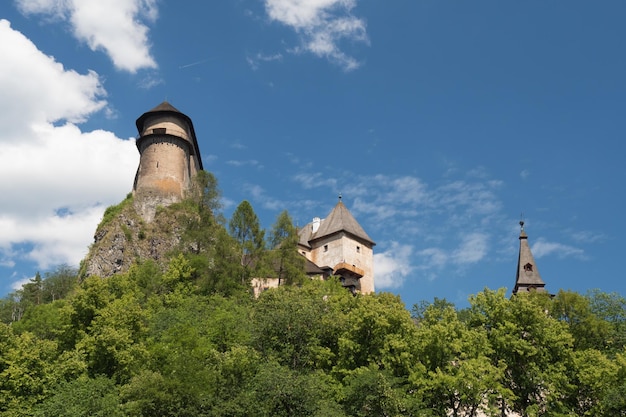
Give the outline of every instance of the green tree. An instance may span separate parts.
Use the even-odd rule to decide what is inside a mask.
[[[280,284],[301,284],[306,278],[304,271],[305,258],[298,253],[298,237],[296,229],[287,211],[284,211],[279,214],[270,234],[270,243],[272,250],[270,253],[271,264],[277,275]]]
[[[231,235],[237,242],[240,248],[241,254],[241,281],[242,285],[246,285],[249,281],[253,270],[259,269],[265,247],[264,236],[264,232],[260,227],[259,221],[257,216],[249,202],[244,199],[239,205],[234,212],[229,223],[229,230]]]
[[[244,412],[243,416],[257,417],[330,416],[342,417],[344,415],[335,398],[336,394],[335,382],[322,372],[300,373],[273,362],[262,364],[240,399]]]
[[[295,370],[328,369],[335,363],[339,337],[344,331],[345,322],[336,318],[342,314],[341,308],[347,298],[353,298],[336,282],[308,281],[302,287],[284,286],[263,293],[253,306],[252,315],[253,346],[266,358],[272,359],[283,365]]]
[[[509,299],[505,298],[505,289],[496,291],[486,290],[470,298],[471,326],[485,329],[493,352],[490,356],[493,366],[506,365],[501,383],[514,397],[510,399],[503,393],[501,397],[501,411],[512,410],[524,416],[533,415],[557,415],[566,411],[562,401],[569,389],[566,371],[571,354],[573,341],[566,324],[551,317],[545,309],[547,295],[538,293],[518,294]]]
[[[344,380],[345,389],[342,403],[347,415],[358,417],[381,416],[392,416],[396,417],[407,416],[423,416],[430,415],[424,410],[420,401],[413,395],[407,392],[406,379],[395,377],[388,372],[379,370],[375,366],[358,368],[348,374]]]
[[[589,298],[572,291],[566,291],[560,290],[555,297],[550,307],[551,313],[554,317],[566,323],[574,339],[573,347],[576,349],[594,349],[605,350],[608,342],[610,341],[611,325],[593,313]]]
[[[40,305],[43,301],[43,281],[39,272],[37,272],[34,278],[33,278],[27,283],[22,286],[21,301],[27,305]]]
[[[502,398],[511,398],[511,392],[501,385],[504,374],[504,367],[503,363],[493,364],[489,356],[493,351],[489,343],[486,330],[482,328],[468,328],[465,323],[461,322],[455,309],[447,302],[436,302],[423,309],[418,325],[417,344],[417,355],[427,371],[422,375],[416,371],[412,376],[412,382],[420,392],[425,404],[440,415],[471,416],[480,411],[490,414],[495,413]]]
[[[602,409],[604,412],[603,417],[615,416],[626,417],[626,349],[620,353],[616,354],[614,363],[617,365],[617,376],[615,384],[611,387],[610,386],[602,399]]]
[[[84,376],[71,381],[64,381],[54,388],[54,394],[43,402],[34,407],[33,417],[120,417],[124,415],[120,407],[118,389],[112,380],[102,376],[90,378]]]
[[[415,355],[415,345],[417,329],[404,305],[399,297],[388,293],[376,294],[351,298],[347,305],[343,307],[345,322],[343,329],[338,341],[336,373],[341,373],[359,368],[373,366],[381,370],[385,370],[398,377],[410,375],[417,359]]]
[[[134,372],[141,367],[147,356],[147,352],[143,342],[144,338],[146,319],[146,313],[139,303],[135,295],[131,293],[113,300],[100,310],[91,323],[86,333],[77,344],[77,349],[85,352],[90,376],[104,375],[113,378],[118,382],[126,382]]]
[[[573,351],[571,366],[567,370],[572,389],[571,395],[568,399],[570,408],[575,412],[577,416],[607,416],[616,414],[608,413],[607,406],[603,401],[609,394],[614,387],[619,386],[619,366],[614,362],[610,360],[600,351],[592,349]]]
[[[590,303],[592,313],[606,322],[610,324],[611,332],[606,344],[607,349],[612,353],[619,353],[626,349],[626,298],[616,293],[607,293],[596,290],[592,290],[587,293]]]
[[[43,302],[52,302],[61,299],[66,298],[76,286],[78,282],[78,273],[77,269],[66,265],[60,265],[50,272],[46,272],[43,284]]]
[[[50,393],[52,388],[62,376],[62,370],[57,367],[58,350],[55,342],[47,340],[40,340],[28,332],[18,335],[14,334],[9,326],[0,323],[0,414],[7,416],[29,415],[30,411],[34,405],[47,397]]]
[[[220,200],[221,196],[221,191],[219,190],[217,178],[211,173],[203,170],[198,172],[193,181],[191,195],[191,200],[197,204],[200,209],[205,211],[213,218],[218,219],[222,205]]]

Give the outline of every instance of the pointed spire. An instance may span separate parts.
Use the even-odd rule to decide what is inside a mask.
[[[528,243],[528,237],[524,229],[524,220],[519,221],[520,227],[520,233],[519,237],[520,243],[517,269],[515,286],[512,292],[514,295],[518,292],[528,292],[532,290],[539,291],[545,291],[545,284],[540,275],[536,264]]]

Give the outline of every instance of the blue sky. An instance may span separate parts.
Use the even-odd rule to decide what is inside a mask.
[[[344,202],[375,242],[376,290],[400,294],[407,306],[439,296],[466,307],[468,296],[486,288],[514,287],[521,212],[539,271],[551,293],[565,288],[581,292],[594,288],[626,295],[622,261],[626,231],[623,211],[626,152],[623,136],[626,104],[625,3],[621,1],[480,1],[464,2],[408,0],[243,0],[221,1],[127,0],[13,0],[0,4],[0,226],[0,294],[6,294],[34,275],[64,263],[75,265],[84,257],[105,207],[120,202],[131,189],[139,157],[134,144],[136,118],[165,99],[193,119],[205,168],[218,176],[227,218],[240,201],[249,200],[266,228],[270,228],[280,211],[287,209],[298,226],[329,213],[341,193]]]

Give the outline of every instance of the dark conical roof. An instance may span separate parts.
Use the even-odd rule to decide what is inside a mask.
[[[540,275],[528,242],[528,238],[523,228],[523,222],[519,222],[522,227],[519,238],[520,242],[515,286],[513,290],[514,294],[520,291],[525,292],[532,290],[545,291],[545,284]]]
[[[143,131],[143,126],[146,118],[152,115],[163,113],[174,113],[186,120],[189,125],[193,126],[190,118],[186,115],[177,109],[167,101],[164,101],[157,106],[141,115],[136,121],[136,125],[139,132]]]
[[[181,112],[168,102],[164,101],[158,105],[154,108],[149,111],[148,113],[164,111],[175,112],[183,114]]]
[[[374,246],[375,244],[356,220],[341,200],[340,200],[327,217],[321,223],[318,230],[313,234],[310,224],[300,232],[300,243],[308,247],[308,242],[335,234],[335,233],[344,232],[351,234],[356,238]]]
[[[203,166],[196,136],[193,124],[190,118],[172,105],[168,101],[164,101],[157,106],[141,115],[136,121],[136,126],[140,136],[143,131],[145,122],[148,117],[161,114],[172,114],[184,120],[188,125],[190,130],[193,150],[192,151],[196,156],[198,160],[200,169],[202,170]]]

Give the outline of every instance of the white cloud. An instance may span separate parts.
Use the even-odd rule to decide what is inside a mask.
[[[475,170],[463,180],[445,179],[434,187],[416,176],[397,176],[387,175],[359,176],[347,171],[336,178],[326,176],[323,180],[317,174],[300,174],[295,178],[307,189],[320,186],[343,191],[344,200],[352,212],[374,239],[377,233],[392,233],[396,239],[404,238],[414,240],[414,269],[420,271],[420,276],[434,279],[448,268],[463,268],[484,260],[496,246],[489,241],[498,229],[504,233],[509,230],[508,221],[502,214],[502,203],[496,192],[503,186],[501,181],[490,179],[485,170]],[[392,258],[388,250],[376,258],[376,264],[382,262],[384,272],[397,263],[397,259]],[[403,281],[387,281],[393,276],[386,273],[381,276],[384,286],[401,283]],[[380,276],[376,273],[377,283]]]
[[[354,70],[360,66],[360,62],[341,51],[338,43],[343,39],[368,43],[365,20],[356,17],[351,14],[352,9],[356,6],[356,0],[265,0],[265,8],[270,19],[280,22],[294,29],[301,36],[301,46],[292,51],[299,52],[304,51],[312,53],[317,56],[326,58],[342,67],[346,71]]]
[[[457,264],[468,264],[475,263],[481,260],[486,256],[488,248],[488,237],[486,234],[473,232],[475,233],[470,233],[464,236],[460,245],[457,249],[453,251],[452,256],[453,261]]]
[[[266,193],[265,189],[258,185],[251,184],[247,184],[243,186],[247,193],[249,193],[253,200],[259,202],[263,208],[270,210],[277,211],[281,211],[285,209],[286,204],[283,202],[268,196]]]
[[[248,166],[257,167],[262,169],[263,167],[258,160],[229,160],[224,163],[236,167]]]
[[[7,20],[0,20],[0,53],[5,64],[0,67],[0,107],[4,109],[0,117],[0,178],[8,179],[0,182],[0,194],[3,202],[0,208],[0,259],[3,265],[11,265],[20,259],[33,260],[41,269],[63,263],[77,265],[84,255],[93,238],[93,233],[106,206],[119,202],[132,188],[132,179],[138,163],[138,153],[132,140],[123,140],[108,132],[102,131],[82,132],[75,123],[85,120],[93,113],[106,108],[105,92],[96,73],[79,74],[63,66],[37,49],[26,37],[11,28]]]
[[[553,254],[560,258],[573,257],[581,259],[585,258],[584,250],[576,247],[554,242],[549,242],[540,237],[532,247],[532,253],[537,258],[541,258]]]
[[[19,9],[26,15],[40,14],[69,22],[74,36],[79,40],[86,43],[92,51],[102,50],[109,56],[116,68],[133,73],[142,68],[155,68],[156,64],[150,53],[150,47],[148,39],[148,28],[143,22],[154,22],[159,14],[154,0],[16,0]]]
[[[70,122],[83,122],[88,115],[103,108],[106,103],[102,98],[105,94],[97,74],[92,72],[82,75],[66,69],[52,58],[40,52],[33,43],[20,33],[12,29],[8,20],[0,20],[0,54],[3,58],[3,63],[0,67],[0,81],[1,89],[0,102],[3,110],[0,114],[0,125],[2,129],[0,143],[8,138],[19,136],[21,141],[29,139],[23,137],[34,123],[47,123],[64,119]]]
[[[33,277],[29,277],[23,278],[17,281],[14,281],[11,285],[11,287],[14,291],[21,290],[23,286],[24,285],[30,282],[30,280],[34,278],[34,275]]]
[[[411,262],[413,251],[412,245],[403,245],[397,242],[391,242],[391,247],[384,252],[374,254],[374,273],[377,290],[384,289],[398,288],[403,285],[405,277],[409,275],[413,269]]]
[[[582,231],[578,230],[576,231],[570,231],[571,238],[577,242],[582,243],[590,243],[601,242],[607,239],[607,235],[600,233],[596,233],[589,231]]]
[[[298,174],[293,177],[293,180],[299,183],[306,189],[311,189],[320,187],[324,187],[331,188],[333,192],[338,193],[337,186],[337,180],[333,178],[330,178],[318,172],[317,173],[307,174]]]
[[[420,263],[422,269],[440,268],[444,267],[447,263],[449,258],[445,251],[439,248],[428,248],[418,252],[418,256],[424,259]]]
[[[248,56],[246,59],[248,63],[253,70],[257,70],[259,67],[261,62],[266,62],[279,61],[283,58],[282,54],[278,53],[269,55],[258,52],[255,56]]]

